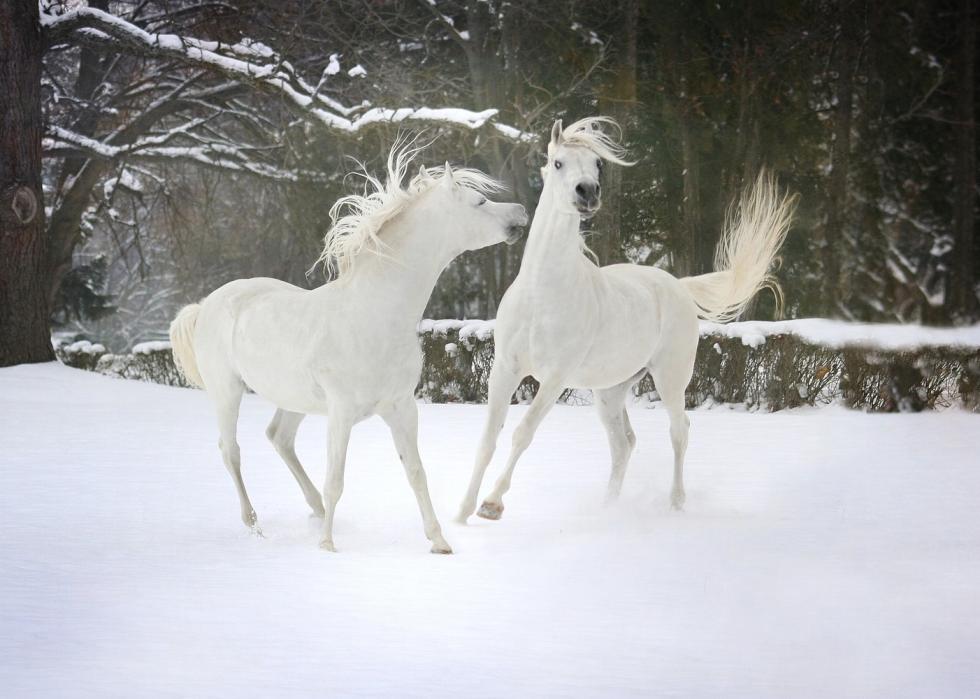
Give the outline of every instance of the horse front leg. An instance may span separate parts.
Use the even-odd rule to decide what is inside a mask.
[[[492,492],[483,503],[477,513],[480,517],[493,520],[500,519],[504,508],[503,497],[509,489],[517,461],[530,444],[537,429],[543,419],[552,408],[564,389],[564,384],[560,381],[541,382],[538,392],[527,413],[513,434],[511,451],[505,471],[498,480]]]
[[[389,426],[396,449],[405,469],[409,483],[415,495],[423,520],[425,535],[432,544],[431,553],[451,554],[452,550],[443,535],[431,501],[426,476],[418,449],[418,410],[413,395],[406,398],[397,402],[390,410],[381,413],[381,417]]]
[[[488,410],[483,434],[477,451],[473,470],[467,492],[461,505],[456,519],[458,523],[465,524],[469,516],[476,511],[478,495],[487,468],[494,454],[498,436],[504,425],[511,398],[522,378],[520,372],[510,367],[501,359],[494,362],[488,382]]]

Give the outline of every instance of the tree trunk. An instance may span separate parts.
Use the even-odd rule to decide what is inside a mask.
[[[6,0],[0,3],[0,367],[22,363],[50,361],[54,358],[50,340],[44,209],[41,181],[41,142],[42,120],[40,85],[43,48],[41,38],[37,0]]]
[[[611,116],[622,126],[625,135],[631,132],[631,117],[637,98],[637,49],[639,14],[639,4],[637,0],[620,0],[622,22],[621,29],[622,45],[618,47],[614,71],[611,81],[604,85],[599,95],[599,113]],[[622,238],[622,201],[623,167],[614,165],[608,168],[602,179],[602,207],[594,222],[594,229],[597,235],[591,247],[598,257],[601,266],[623,261]]]
[[[680,277],[696,275],[700,274],[700,242],[703,228],[700,195],[700,157],[691,124],[694,120],[684,114],[680,126],[682,157],[682,169],[683,195],[682,206],[683,224],[682,229],[683,243],[677,248],[674,274]]]
[[[973,0],[960,0],[958,75],[956,89],[956,112],[955,193],[954,220],[955,252],[950,303],[953,315],[965,320],[973,320],[977,309],[976,288],[977,252],[975,244],[976,163],[975,152],[976,145],[975,136],[976,128],[974,111],[975,99],[975,49],[976,19]]]
[[[48,277],[49,287],[49,303],[53,309],[63,280],[72,268],[74,250],[81,241],[81,220],[90,202],[92,191],[111,167],[110,162],[93,160],[80,153],[66,156],[57,177],[57,184],[50,203],[53,210],[48,222],[47,237],[47,252],[50,270]],[[71,127],[74,132],[91,137],[96,135],[100,112],[92,103],[96,91],[102,82],[104,73],[100,52],[90,47],[81,47],[79,59],[79,68],[74,90],[75,97],[86,106]],[[89,7],[108,12],[108,0],[89,0]]]
[[[836,315],[840,313],[841,288],[841,271],[840,260],[843,255],[843,230],[847,222],[848,186],[853,102],[854,50],[850,17],[843,12],[837,14],[841,22],[840,31],[834,64],[837,75],[837,105],[834,123],[834,138],[831,158],[830,193],[823,252],[824,280],[824,298],[828,315]]]

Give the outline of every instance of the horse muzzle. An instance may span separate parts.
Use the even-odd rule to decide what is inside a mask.
[[[525,231],[523,225],[513,225],[507,228],[507,235],[504,242],[508,245],[515,245],[523,236]]]

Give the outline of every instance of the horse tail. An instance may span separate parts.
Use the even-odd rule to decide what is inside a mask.
[[[758,291],[766,287],[771,288],[776,298],[778,316],[782,309],[782,290],[770,271],[791,224],[798,197],[781,193],[773,176],[763,169],[752,187],[743,193],[737,205],[729,209],[725,229],[715,251],[714,272],[681,279],[681,283],[700,309],[699,317],[721,323],[733,320],[741,314]]]
[[[199,371],[194,346],[194,333],[201,308],[200,304],[192,304],[184,307],[180,310],[170,326],[169,331],[174,362],[178,369],[190,384],[202,388],[206,388]]]

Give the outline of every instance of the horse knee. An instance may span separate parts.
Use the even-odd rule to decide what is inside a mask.
[[[671,427],[670,432],[671,441],[674,442],[675,446],[680,445],[686,445],[688,438],[688,429],[687,425],[682,425],[684,426]]]
[[[512,449],[516,452],[523,452],[529,445],[532,438],[532,431],[530,427],[521,423],[515,430],[512,437]]]
[[[671,440],[675,449],[685,449],[687,445],[690,421],[686,415],[682,414],[671,418],[670,427],[670,434]]]
[[[224,457],[233,463],[237,463],[240,458],[240,448],[237,441],[226,441],[222,439],[219,439],[219,449]]]
[[[325,488],[323,494],[323,499],[326,505],[331,506],[336,504],[342,493],[343,487],[343,483],[336,483],[330,482]]]

